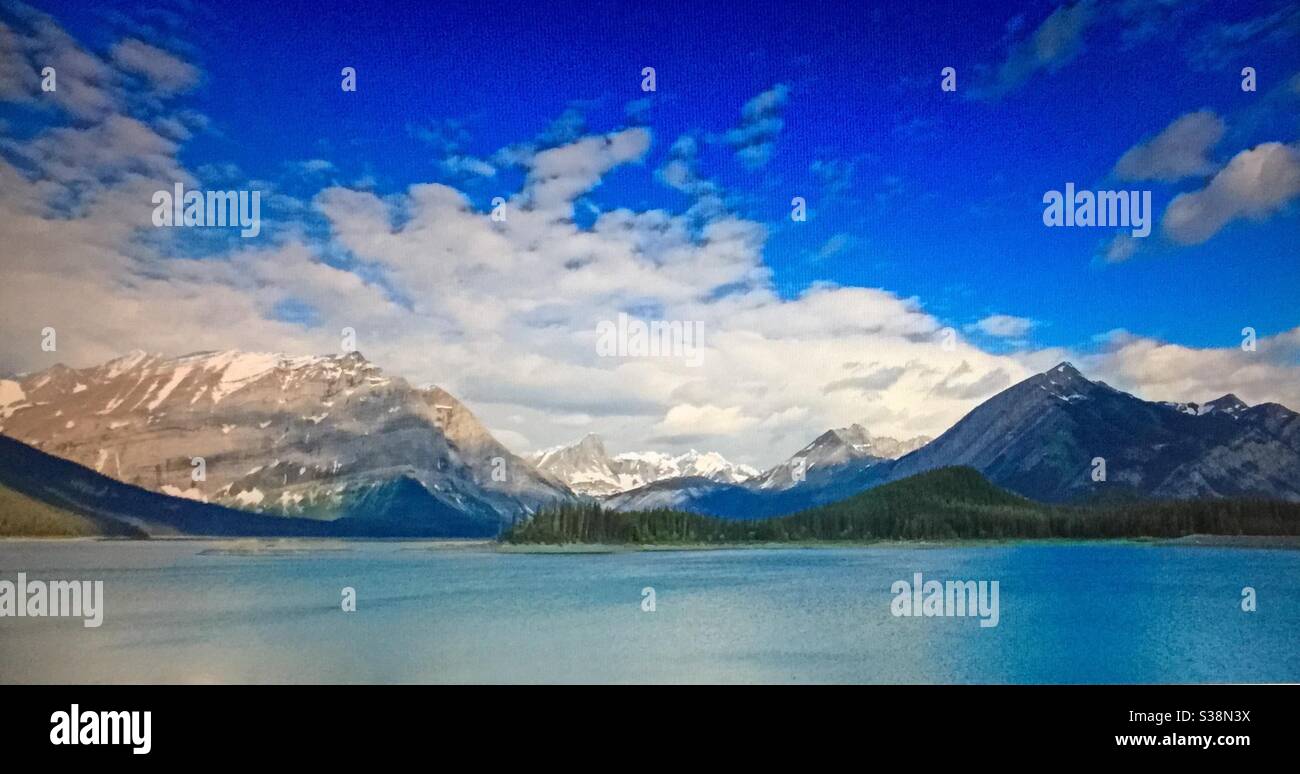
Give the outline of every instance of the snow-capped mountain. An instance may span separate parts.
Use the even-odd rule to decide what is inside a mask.
[[[700,477],[668,478],[616,494],[607,499],[606,504],[616,510],[643,510],[651,508],[675,508],[735,518],[756,518],[783,514],[852,494],[862,488],[854,483],[864,471],[924,446],[930,439],[921,435],[902,441],[884,436],[874,436],[858,424],[826,431],[783,462],[763,472],[740,481],[710,481]]]
[[[530,461],[540,470],[562,480],[575,492],[594,497],[606,497],[667,479],[697,477],[720,483],[738,483],[757,475],[757,469],[741,464],[731,463],[716,452],[700,452],[693,450],[677,455],[654,452],[631,452],[609,455],[599,435],[588,434],[577,442],[539,451],[529,456]]]
[[[227,351],[174,357],[134,352],[94,368],[74,369],[60,365],[16,380],[0,380],[0,433],[119,480],[159,492],[269,514],[335,518],[446,520],[451,534],[494,533],[503,524],[550,501],[573,496],[561,482],[541,473],[497,442],[460,401],[438,387],[421,389],[386,374],[358,354],[306,357]]]
[[[862,468],[883,460],[895,459],[923,446],[930,441],[929,437],[919,436],[901,441],[887,436],[873,436],[858,423],[847,427],[828,430],[788,459],[752,480],[748,485],[761,490],[782,490],[812,481],[816,481],[840,472],[846,466]]]

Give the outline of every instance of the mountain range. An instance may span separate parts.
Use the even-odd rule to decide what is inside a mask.
[[[782,463],[761,472],[711,453],[607,452],[598,435],[523,457],[512,454],[457,399],[439,387],[416,387],[386,374],[358,354],[306,357],[226,351],[172,358],[136,352],[84,370],[60,366],[0,383],[0,483],[26,496],[118,524],[131,503],[174,516],[152,521],[138,513],[136,526],[148,532],[489,536],[549,505],[593,498],[618,511],[672,508],[728,518],[756,519],[832,503],[873,487],[939,468],[972,467],[995,485],[1035,501],[1069,503],[1106,499],[1266,498],[1300,503],[1300,416],[1279,404],[1248,405],[1231,394],[1205,403],[1150,402],[1086,378],[1067,362],[1019,383],[986,400],[936,439],[875,437],[859,425],[828,430]]]
[[[680,509],[733,518],[762,518],[791,512],[808,506],[830,502],[859,490],[857,479],[869,469],[922,447],[930,441],[928,437],[920,436],[902,441],[886,436],[873,436],[859,424],[826,431],[786,460],[760,474],[739,482],[716,481],[702,476],[669,478],[612,496],[605,501],[609,508],[628,511],[662,508]]]
[[[634,489],[665,479],[692,477],[700,477],[719,483],[737,483],[756,477],[759,472],[750,466],[732,463],[716,452],[703,453],[693,450],[676,456],[659,452],[628,452],[612,455],[607,452],[602,439],[597,434],[589,434],[571,444],[549,448],[529,455],[528,459],[540,470],[562,480],[576,493],[596,497],[605,497]]]
[[[754,498],[755,491],[698,483],[668,492],[664,486],[625,493],[611,503],[620,508],[668,507],[731,518],[770,516],[831,502],[884,483],[947,467],[972,467],[996,485],[1033,500],[1064,503],[1117,498],[1140,499],[1255,498],[1300,502],[1300,415],[1274,402],[1249,406],[1232,394],[1201,404],[1145,401],[1101,382],[1088,380],[1071,363],[1063,363],[1010,387],[982,403],[937,438],[896,459],[838,469],[765,498]]]

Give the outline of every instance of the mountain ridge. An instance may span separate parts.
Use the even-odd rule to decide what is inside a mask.
[[[537,451],[527,456],[528,460],[540,470],[563,481],[578,494],[595,497],[607,497],[668,479],[680,479],[698,477],[725,484],[739,483],[758,475],[758,471],[750,466],[730,462],[716,452],[699,452],[693,449],[685,453],[674,455],[661,452],[625,452],[609,455],[601,436],[590,432],[578,441]]]
[[[866,490],[938,468],[970,467],[998,487],[1044,503],[1254,497],[1300,503],[1300,415],[1277,403],[1248,405],[1231,392],[1202,404],[1147,401],[1085,376],[1068,361],[1012,385],[983,402],[935,439],[875,437],[859,424],[827,430],[789,458],[761,473],[711,453],[626,452],[610,456],[598,435],[522,457],[509,452],[453,395],[436,386],[418,388],[387,374],[357,353],[300,357],[226,350],[171,358],[135,350],[94,367],[75,369],[61,365],[0,382],[0,434],[130,486],[262,518],[354,523],[341,529],[400,533],[407,521],[421,534],[492,535],[547,506],[595,496],[615,510],[677,509],[739,519],[761,519],[833,503]]]
[[[1275,402],[1248,406],[1232,393],[1200,405],[1147,401],[1085,377],[1068,360],[1009,387],[980,404],[937,438],[894,460],[879,460],[806,480],[779,493],[781,497],[757,500],[733,488],[695,486],[672,494],[664,488],[630,491],[608,501],[616,509],[672,508],[738,519],[769,516],[830,503],[874,487],[943,467],[972,467],[997,485],[1031,499],[1050,503],[1120,498],[1152,500],[1255,497],[1300,503],[1300,415]],[[1104,473],[1104,480],[1094,480],[1095,471]]]
[[[479,532],[492,533],[545,503],[573,496],[563,483],[542,473],[498,443],[461,402],[440,387],[415,388],[399,377],[388,376],[357,352],[334,355],[294,356],[233,350],[198,352],[174,358],[136,350],[96,366],[76,370],[62,365],[0,383],[0,432],[130,484],[162,493],[275,516],[329,520],[353,513],[352,500],[374,501],[373,486],[413,479],[427,492],[432,510],[461,513],[483,524]]]

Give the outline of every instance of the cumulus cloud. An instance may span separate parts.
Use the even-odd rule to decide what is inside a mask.
[[[1109,335],[1101,352],[1076,360],[1086,372],[1114,386],[1150,399],[1203,402],[1233,393],[1251,405],[1273,401],[1295,409],[1300,406],[1300,385],[1296,365],[1300,358],[1300,327],[1258,338],[1255,351],[1245,351],[1239,346],[1231,345],[1219,348],[1197,348],[1161,341],[1120,330]]]
[[[1205,176],[1215,171],[1216,166],[1206,155],[1223,137],[1225,130],[1224,122],[1210,110],[1203,110],[1181,116],[1154,137],[1140,143],[1127,151],[1116,164],[1114,173],[1120,180],[1149,180],[1174,181],[1191,176]]]
[[[134,39],[114,43],[110,51],[112,61],[119,69],[145,78],[153,89],[163,94],[174,94],[186,91],[197,85],[200,75],[198,68],[157,47]]]
[[[1170,239],[1181,244],[1198,244],[1207,241],[1229,223],[1240,218],[1263,219],[1278,211],[1284,204],[1300,194],[1300,154],[1295,147],[1271,141],[1239,153],[1200,190],[1175,197],[1167,207],[1162,219],[1162,228]]]
[[[784,84],[778,84],[771,89],[757,95],[743,106],[740,125],[726,132],[725,139],[745,167],[754,170],[766,165],[770,158],[777,138],[784,126],[783,112],[788,100],[789,88]]]
[[[733,435],[748,431],[758,423],[758,418],[746,415],[741,406],[729,406],[721,407],[711,404],[700,406],[688,404],[672,406],[660,422],[654,426],[655,440],[673,443],[690,443],[713,438],[720,435]]]
[[[1035,321],[1027,318],[995,313],[976,322],[973,327],[984,334],[1000,338],[1024,338],[1036,325]]]
[[[0,369],[22,372],[54,364],[91,365],[135,348],[172,353],[229,348],[307,353],[337,351],[341,328],[354,328],[360,350],[380,366],[417,384],[438,383],[456,394],[513,444],[549,445],[570,440],[578,428],[604,434],[612,448],[642,448],[652,440],[711,448],[741,461],[764,466],[785,457],[827,428],[861,421],[874,432],[904,437],[938,434],[995,391],[1074,354],[1059,349],[995,353],[945,335],[947,324],[919,300],[881,289],[818,283],[794,294],[779,292],[764,258],[768,229],[721,207],[682,213],[625,207],[598,212],[592,222],[575,223],[574,204],[617,168],[642,163],[653,137],[647,127],[578,136],[544,149],[534,139],[515,161],[523,166],[523,186],[508,195],[506,221],[494,221],[455,186],[426,182],[386,193],[332,183],[312,197],[310,215],[329,231],[314,240],[291,227],[197,260],[178,253],[150,224],[151,192],[196,177],[177,159],[184,141],[117,109],[131,101],[109,92],[106,113],[7,142],[0,157],[0,233],[5,234],[0,298]],[[1117,339],[1088,366],[1146,397],[1213,397],[1228,362],[1242,398],[1299,403],[1295,368],[1282,357],[1300,333],[1260,340],[1261,361],[1243,360],[1232,351],[1174,349],[1153,339]],[[700,324],[698,365],[678,357],[601,357],[597,326],[621,315]],[[664,169],[660,178],[701,195],[700,179]],[[43,352],[38,345],[45,325],[58,330],[58,352]],[[238,168],[214,163],[198,176],[223,175],[238,187]],[[684,162],[693,158],[688,142],[670,154]],[[771,100],[752,109],[751,116],[770,115]],[[991,330],[1014,331],[1014,323],[988,325]],[[311,312],[284,316],[287,307]]]
[[[529,204],[540,209],[567,208],[575,197],[592,189],[612,167],[641,158],[649,147],[651,134],[643,128],[633,128],[600,136],[589,136],[578,139],[571,143],[541,151],[530,159],[526,187]]]
[[[78,119],[89,120],[103,118],[116,109],[120,100],[113,87],[115,72],[101,58],[83,48],[50,17],[27,6],[8,7],[12,26],[0,21],[0,75],[0,98],[27,103],[36,106],[53,106]],[[57,89],[47,92],[41,89],[42,71],[47,67],[54,68]]]

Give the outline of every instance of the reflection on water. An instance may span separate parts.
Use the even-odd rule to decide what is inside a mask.
[[[932,548],[781,549],[569,555],[503,554],[483,545],[437,550],[418,544],[359,542],[282,553],[229,552],[209,541],[99,542],[0,542],[0,581],[24,572],[34,579],[89,579],[105,581],[105,620],[99,629],[85,629],[79,620],[0,618],[0,682],[973,682],[1117,682],[1300,681],[1300,551],[1095,544]],[[981,628],[976,618],[897,618],[890,615],[891,584],[918,571],[933,579],[998,580],[1001,618],[997,628]],[[1241,612],[1241,589],[1257,589],[1258,612]],[[340,610],[342,588],[356,588],[358,612]],[[641,611],[641,590],[655,588],[656,612]]]

